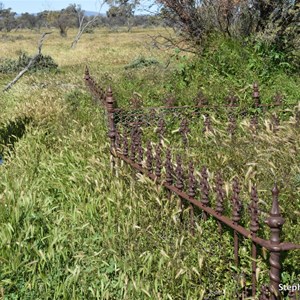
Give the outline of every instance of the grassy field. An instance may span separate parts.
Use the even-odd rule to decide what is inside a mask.
[[[145,105],[162,105],[166,96],[176,94],[178,104],[191,104],[199,91],[216,103],[221,103],[228,92],[234,92],[241,100],[243,108],[251,103],[251,84],[255,79],[261,84],[263,101],[270,102],[275,91],[283,92],[286,105],[298,104],[299,96],[299,77],[281,69],[266,70],[267,64],[260,54],[252,53],[248,48],[239,56],[239,48],[235,43],[223,41],[218,46],[213,44],[204,55],[205,59],[195,62],[192,56],[172,50],[157,50],[147,35],[164,34],[164,29],[135,29],[131,32],[111,32],[103,29],[84,35],[74,51],[70,47],[75,31],[70,31],[67,39],[61,38],[56,31],[46,37],[41,53],[51,56],[58,65],[58,70],[29,72],[7,93],[0,92],[0,117],[1,149],[5,162],[0,168],[0,299],[196,299],[236,299],[242,286],[250,286],[249,278],[242,279],[250,273],[249,245],[246,241],[241,248],[241,267],[236,271],[233,259],[232,234],[224,232],[221,244],[214,219],[203,223],[198,217],[196,233],[193,238],[180,222],[176,197],[169,203],[163,190],[146,181],[133,179],[131,170],[123,166],[115,177],[111,172],[105,119],[101,108],[95,107],[83,81],[84,67],[88,65],[93,76],[105,86],[111,84],[120,105],[129,106],[132,95],[143,97]],[[295,179],[294,195],[286,197],[290,206],[287,211],[295,213],[293,232],[285,233],[288,240],[299,241],[299,170],[299,143],[295,142],[296,152],[282,146],[276,158],[280,157],[279,174],[284,177],[286,162],[293,167],[291,178]],[[36,53],[40,33],[19,31],[0,36],[0,58],[17,59],[23,51],[32,56]],[[299,282],[299,255],[295,254],[285,262],[289,272],[283,274],[283,283]],[[258,285],[268,278],[267,259],[259,258]],[[129,68],[142,58],[155,59],[158,63],[144,68]],[[16,76],[16,72],[0,74],[1,89]],[[282,141],[279,135],[275,141],[278,148]],[[269,160],[266,148],[262,159]],[[224,155],[233,155],[232,150],[227,149]],[[299,136],[299,130],[291,135]]]

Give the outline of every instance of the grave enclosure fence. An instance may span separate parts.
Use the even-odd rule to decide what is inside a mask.
[[[279,190],[276,182],[272,190],[272,203],[270,212],[265,221],[270,230],[270,239],[261,238],[258,234],[260,228],[257,184],[252,184],[250,196],[251,201],[248,208],[249,228],[244,227],[241,221],[243,217],[242,208],[240,179],[236,175],[232,181],[230,205],[231,216],[226,215],[226,193],[222,171],[217,171],[212,184],[208,179],[209,171],[206,165],[202,166],[201,170],[197,172],[194,162],[185,155],[191,148],[197,148],[197,144],[190,138],[194,133],[189,125],[194,121],[203,118],[202,126],[195,131],[208,136],[214,131],[210,112],[219,108],[210,106],[205,103],[200,103],[196,106],[188,106],[180,107],[168,106],[145,108],[138,103],[133,109],[117,108],[117,104],[110,87],[106,91],[95,82],[86,67],[84,78],[86,85],[97,103],[103,107],[108,121],[108,136],[110,140],[110,151],[113,158],[113,167],[118,168],[118,160],[122,160],[138,173],[146,176],[157,184],[162,186],[167,190],[169,200],[172,194],[178,196],[182,213],[185,207],[189,207],[189,223],[191,234],[195,233],[195,209],[201,209],[204,222],[210,216],[217,220],[219,235],[226,226],[233,231],[234,255],[235,266],[239,267],[239,250],[241,237],[251,241],[252,285],[248,296],[257,297],[262,300],[277,300],[283,298],[280,289],[282,252],[300,249],[300,245],[281,241],[282,227],[285,221],[281,214],[279,204]],[[269,253],[269,283],[264,285],[258,290],[256,277],[258,252],[260,247],[267,249]],[[227,127],[227,134],[233,138],[236,133],[237,122],[240,115],[235,97],[231,97],[226,111],[228,112]],[[258,121],[258,117],[255,113],[250,116],[248,127],[254,137],[261,126]],[[270,131],[276,134],[280,125],[278,115],[273,114],[266,125]],[[254,108],[264,110],[268,105],[261,105],[258,87],[255,83],[253,89],[253,100]],[[300,299],[299,291],[289,291],[289,299]],[[294,121],[296,127],[300,127],[300,112],[296,111]],[[277,97],[275,103],[270,106],[274,108],[280,108],[281,104],[280,97]],[[183,151],[175,156],[175,153],[179,148]],[[215,204],[211,201],[214,196]],[[171,134],[167,134],[168,130]]]

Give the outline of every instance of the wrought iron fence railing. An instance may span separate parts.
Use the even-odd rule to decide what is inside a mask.
[[[105,109],[108,121],[108,136],[110,140],[110,151],[114,159],[114,168],[118,167],[118,160],[122,160],[137,172],[146,176],[158,184],[164,186],[170,200],[172,194],[179,196],[182,212],[185,206],[189,206],[189,219],[191,235],[195,230],[195,209],[200,209],[203,213],[203,221],[210,216],[217,220],[219,234],[225,227],[233,229],[234,265],[239,266],[239,257],[240,237],[251,241],[251,260],[252,284],[250,296],[274,300],[281,299],[282,295],[280,291],[281,273],[281,254],[286,251],[300,249],[300,244],[281,241],[282,228],[285,222],[279,207],[279,190],[276,182],[272,190],[272,205],[265,222],[270,231],[270,238],[260,237],[258,233],[261,226],[261,219],[257,183],[252,185],[249,197],[248,210],[242,212],[241,185],[239,177],[235,176],[232,181],[230,193],[226,193],[224,185],[224,176],[221,169],[208,179],[209,168],[203,164],[199,171],[192,156],[188,155],[190,150],[198,147],[191,136],[197,134],[216,137],[218,133],[218,123],[216,110],[221,108],[204,105],[177,107],[154,107],[150,108],[136,107],[132,109],[118,109],[110,87],[106,92],[96,84],[86,68],[85,77],[86,83],[92,94]],[[260,101],[258,87],[255,83],[253,91],[254,108],[261,108],[268,121],[259,125],[258,111],[247,112],[242,115],[238,113],[238,107],[233,100],[226,109],[225,120],[227,127],[225,131],[233,140],[237,134],[245,134],[245,130],[239,133],[239,127],[243,126],[249,130],[249,136],[255,136],[261,127],[275,134],[281,126],[278,114],[282,103],[277,99],[275,104],[269,105],[277,109],[277,114],[273,112],[268,116]],[[269,250],[269,285],[263,285],[260,291],[257,290],[257,259],[259,246]],[[289,121],[298,129],[300,123],[300,116],[299,111],[295,111]],[[292,291],[288,296],[292,299],[298,299],[300,295]]]

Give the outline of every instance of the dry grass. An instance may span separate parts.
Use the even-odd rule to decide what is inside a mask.
[[[212,220],[202,223],[199,215],[195,239],[179,223],[179,213],[176,200],[168,202],[161,187],[154,189],[150,183],[132,179],[131,171],[125,167],[119,169],[118,179],[111,173],[105,122],[102,110],[94,106],[82,80],[85,64],[89,65],[94,76],[106,84],[117,85],[120,89],[134,91],[137,86],[151,86],[163,80],[165,70],[160,67],[149,72],[145,69],[123,76],[124,66],[139,56],[152,57],[163,63],[167,61],[170,53],[159,51],[149,45],[148,34],[163,33],[163,29],[134,29],[132,33],[122,32],[110,32],[103,29],[83,36],[75,50],[69,48],[75,32],[69,31],[69,38],[63,39],[55,32],[46,38],[42,52],[52,57],[59,65],[60,72],[28,73],[7,93],[0,95],[0,123],[2,129],[15,120],[29,118],[24,136],[16,130],[14,135],[20,135],[13,148],[5,144],[5,164],[1,165],[0,182],[0,298],[9,299],[174,299],[216,299],[235,299],[240,290],[241,281],[236,281],[237,276],[250,273],[248,256],[249,243],[241,247],[241,266],[236,272],[233,266],[232,236],[227,232],[223,233],[221,245],[219,236],[215,234],[217,224]],[[1,57],[17,58],[21,50],[31,55],[35,53],[40,33],[19,31],[8,35],[12,39],[1,42]],[[265,281],[268,275],[264,259],[260,258],[257,263],[261,270],[259,274],[259,284]],[[13,78],[15,74],[1,74],[0,85],[3,86]],[[295,273],[285,275],[285,283],[291,283],[297,277]],[[134,84],[132,78],[141,80]],[[16,38],[23,34],[24,39]],[[285,156],[288,152],[281,149]]]

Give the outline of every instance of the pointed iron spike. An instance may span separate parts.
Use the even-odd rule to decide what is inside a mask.
[[[223,188],[223,182],[220,171],[218,172],[215,179],[216,183],[216,190],[217,196],[216,211],[217,213],[222,214],[224,209],[223,204],[225,196],[225,192]]]
[[[155,174],[159,179],[161,176],[162,163],[161,154],[161,148],[159,143],[156,148],[156,156],[155,154],[156,164]]]
[[[250,231],[255,234],[256,234],[259,228],[258,217],[258,200],[257,189],[255,185],[252,185],[251,192],[251,201],[250,210],[251,218],[250,227]]]
[[[285,222],[284,218],[281,215],[278,200],[278,196],[279,192],[276,182],[272,191],[273,197],[272,206],[269,217],[264,221],[270,228],[271,233],[270,234],[270,242],[275,248],[279,247],[281,241],[280,237],[282,232],[282,227]],[[279,289],[281,273],[280,252],[277,250],[270,250],[270,256],[269,260],[270,264],[270,271],[269,275],[270,279],[270,286],[272,293],[279,293]]]
[[[165,163],[166,173],[166,181],[168,184],[172,184],[173,180],[172,177],[172,169],[171,156],[171,152],[169,148],[167,150]]]
[[[253,91],[255,92],[259,92],[259,90],[257,82],[254,82],[253,85]]]
[[[272,201],[272,206],[270,214],[273,215],[280,215],[280,210],[278,198],[279,194],[279,190],[277,184],[278,183],[275,183],[273,188],[272,191],[273,200]]]
[[[106,93],[106,104],[108,112],[113,112],[114,106],[114,101],[115,103],[113,95],[111,88],[112,87],[109,87]]]
[[[202,197],[202,201],[201,201],[204,205],[208,206],[209,204],[209,194],[210,188],[208,182],[208,175],[206,166],[203,166],[201,172],[201,177],[200,184]]]
[[[175,172],[176,174],[177,179],[176,183],[176,187],[180,190],[183,190],[183,173],[181,156],[178,153],[176,160],[177,165],[176,168]]]
[[[189,197],[193,198],[194,196],[195,198],[195,188],[196,190],[195,184],[194,169],[193,164],[194,163],[190,162],[189,167],[189,186],[188,193]]]
[[[87,65],[86,65],[84,74],[84,78],[85,80],[89,80],[90,78],[89,70]]]
[[[253,96],[255,107],[259,107],[260,103],[260,96],[258,84],[255,82],[253,85]]]
[[[141,140],[140,140],[137,146],[138,150],[138,162],[139,166],[142,166],[143,157],[144,153],[144,149],[143,149]]]

